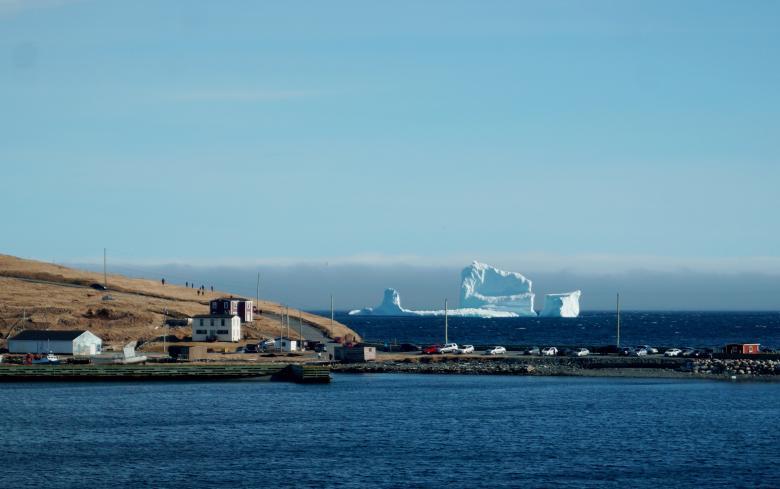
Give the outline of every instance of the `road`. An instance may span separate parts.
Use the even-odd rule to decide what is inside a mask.
[[[298,332],[302,331],[304,339],[308,341],[317,341],[321,343],[326,343],[331,340],[319,329],[309,324],[304,321],[302,327],[300,324],[298,318],[290,316],[290,330],[293,331]],[[266,317],[278,323],[280,319],[280,315],[267,312],[263,312],[262,316]]]

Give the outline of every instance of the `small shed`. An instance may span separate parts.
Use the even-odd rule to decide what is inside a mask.
[[[207,357],[207,347],[200,345],[172,345],[168,347],[168,354],[173,358],[178,360],[193,361],[204,359]]]
[[[372,361],[376,360],[376,347],[362,346],[358,345],[358,346],[349,347],[343,346],[336,347],[334,351],[334,360],[341,361],[345,363],[358,363]]]
[[[298,340],[292,340],[288,338],[276,338],[274,341],[274,349],[279,350],[285,352],[292,352],[297,351],[298,345]]]
[[[758,354],[760,351],[760,344],[756,343],[735,343],[733,344],[727,344],[725,347],[725,353],[730,354]]]
[[[102,351],[102,339],[86,330],[25,330],[8,340],[8,348],[10,353],[53,353],[71,355],[82,355],[86,356],[95,355]]]

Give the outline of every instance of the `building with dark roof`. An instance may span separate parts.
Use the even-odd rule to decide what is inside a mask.
[[[242,322],[253,322],[253,301],[245,298],[235,297],[224,297],[222,298],[214,299],[210,301],[210,311],[211,315],[226,314],[235,315],[239,316]]]
[[[8,339],[8,348],[10,353],[52,353],[74,355],[94,355],[102,352],[102,339],[86,330],[26,330]]]

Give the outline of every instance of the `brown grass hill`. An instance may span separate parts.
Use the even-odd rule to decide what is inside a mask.
[[[104,283],[102,274],[0,254],[0,347],[5,347],[7,338],[25,329],[49,329],[58,330],[87,329],[99,336],[109,345],[117,346],[131,340],[160,341],[165,330],[164,323],[167,318],[182,318],[209,313],[209,300],[232,295],[228,292],[218,291],[198,295],[196,290],[183,285],[163,284],[157,280],[138,279],[112,274],[108,275],[108,291],[97,290],[91,285]],[[260,314],[254,322],[241,328],[247,338],[266,338],[279,336],[279,319]],[[290,308],[291,323],[297,325],[297,317],[302,316],[304,323],[314,327],[329,335],[330,319]],[[341,323],[334,322],[332,337],[353,335],[359,342],[360,336]],[[169,338],[187,339],[191,332],[190,327],[168,328]],[[279,314],[283,307],[278,304],[260,299],[259,308],[266,313]],[[295,339],[294,328],[291,324],[291,335]],[[103,300],[107,294],[112,300]]]

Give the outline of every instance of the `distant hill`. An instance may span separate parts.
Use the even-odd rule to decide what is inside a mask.
[[[228,292],[218,291],[197,295],[196,290],[180,284],[163,284],[158,280],[137,279],[113,274],[108,275],[108,291],[97,290],[92,284],[103,284],[103,274],[91,272],[0,254],[0,346],[4,346],[7,338],[24,329],[88,329],[110,344],[120,344],[133,340],[154,341],[162,338],[165,330],[163,325],[166,318],[181,318],[208,313],[209,299],[232,295]],[[243,330],[250,339],[279,336],[279,321],[273,317],[261,316],[251,324],[244,326]],[[300,314],[304,322],[328,333],[330,319],[291,309],[291,331]],[[352,335],[360,339],[356,333],[341,323],[333,322],[333,336]],[[259,306],[262,311],[278,314],[282,308],[279,304],[261,300]],[[168,334],[181,339],[190,336],[190,327],[169,328]],[[113,300],[103,300],[107,294]]]

